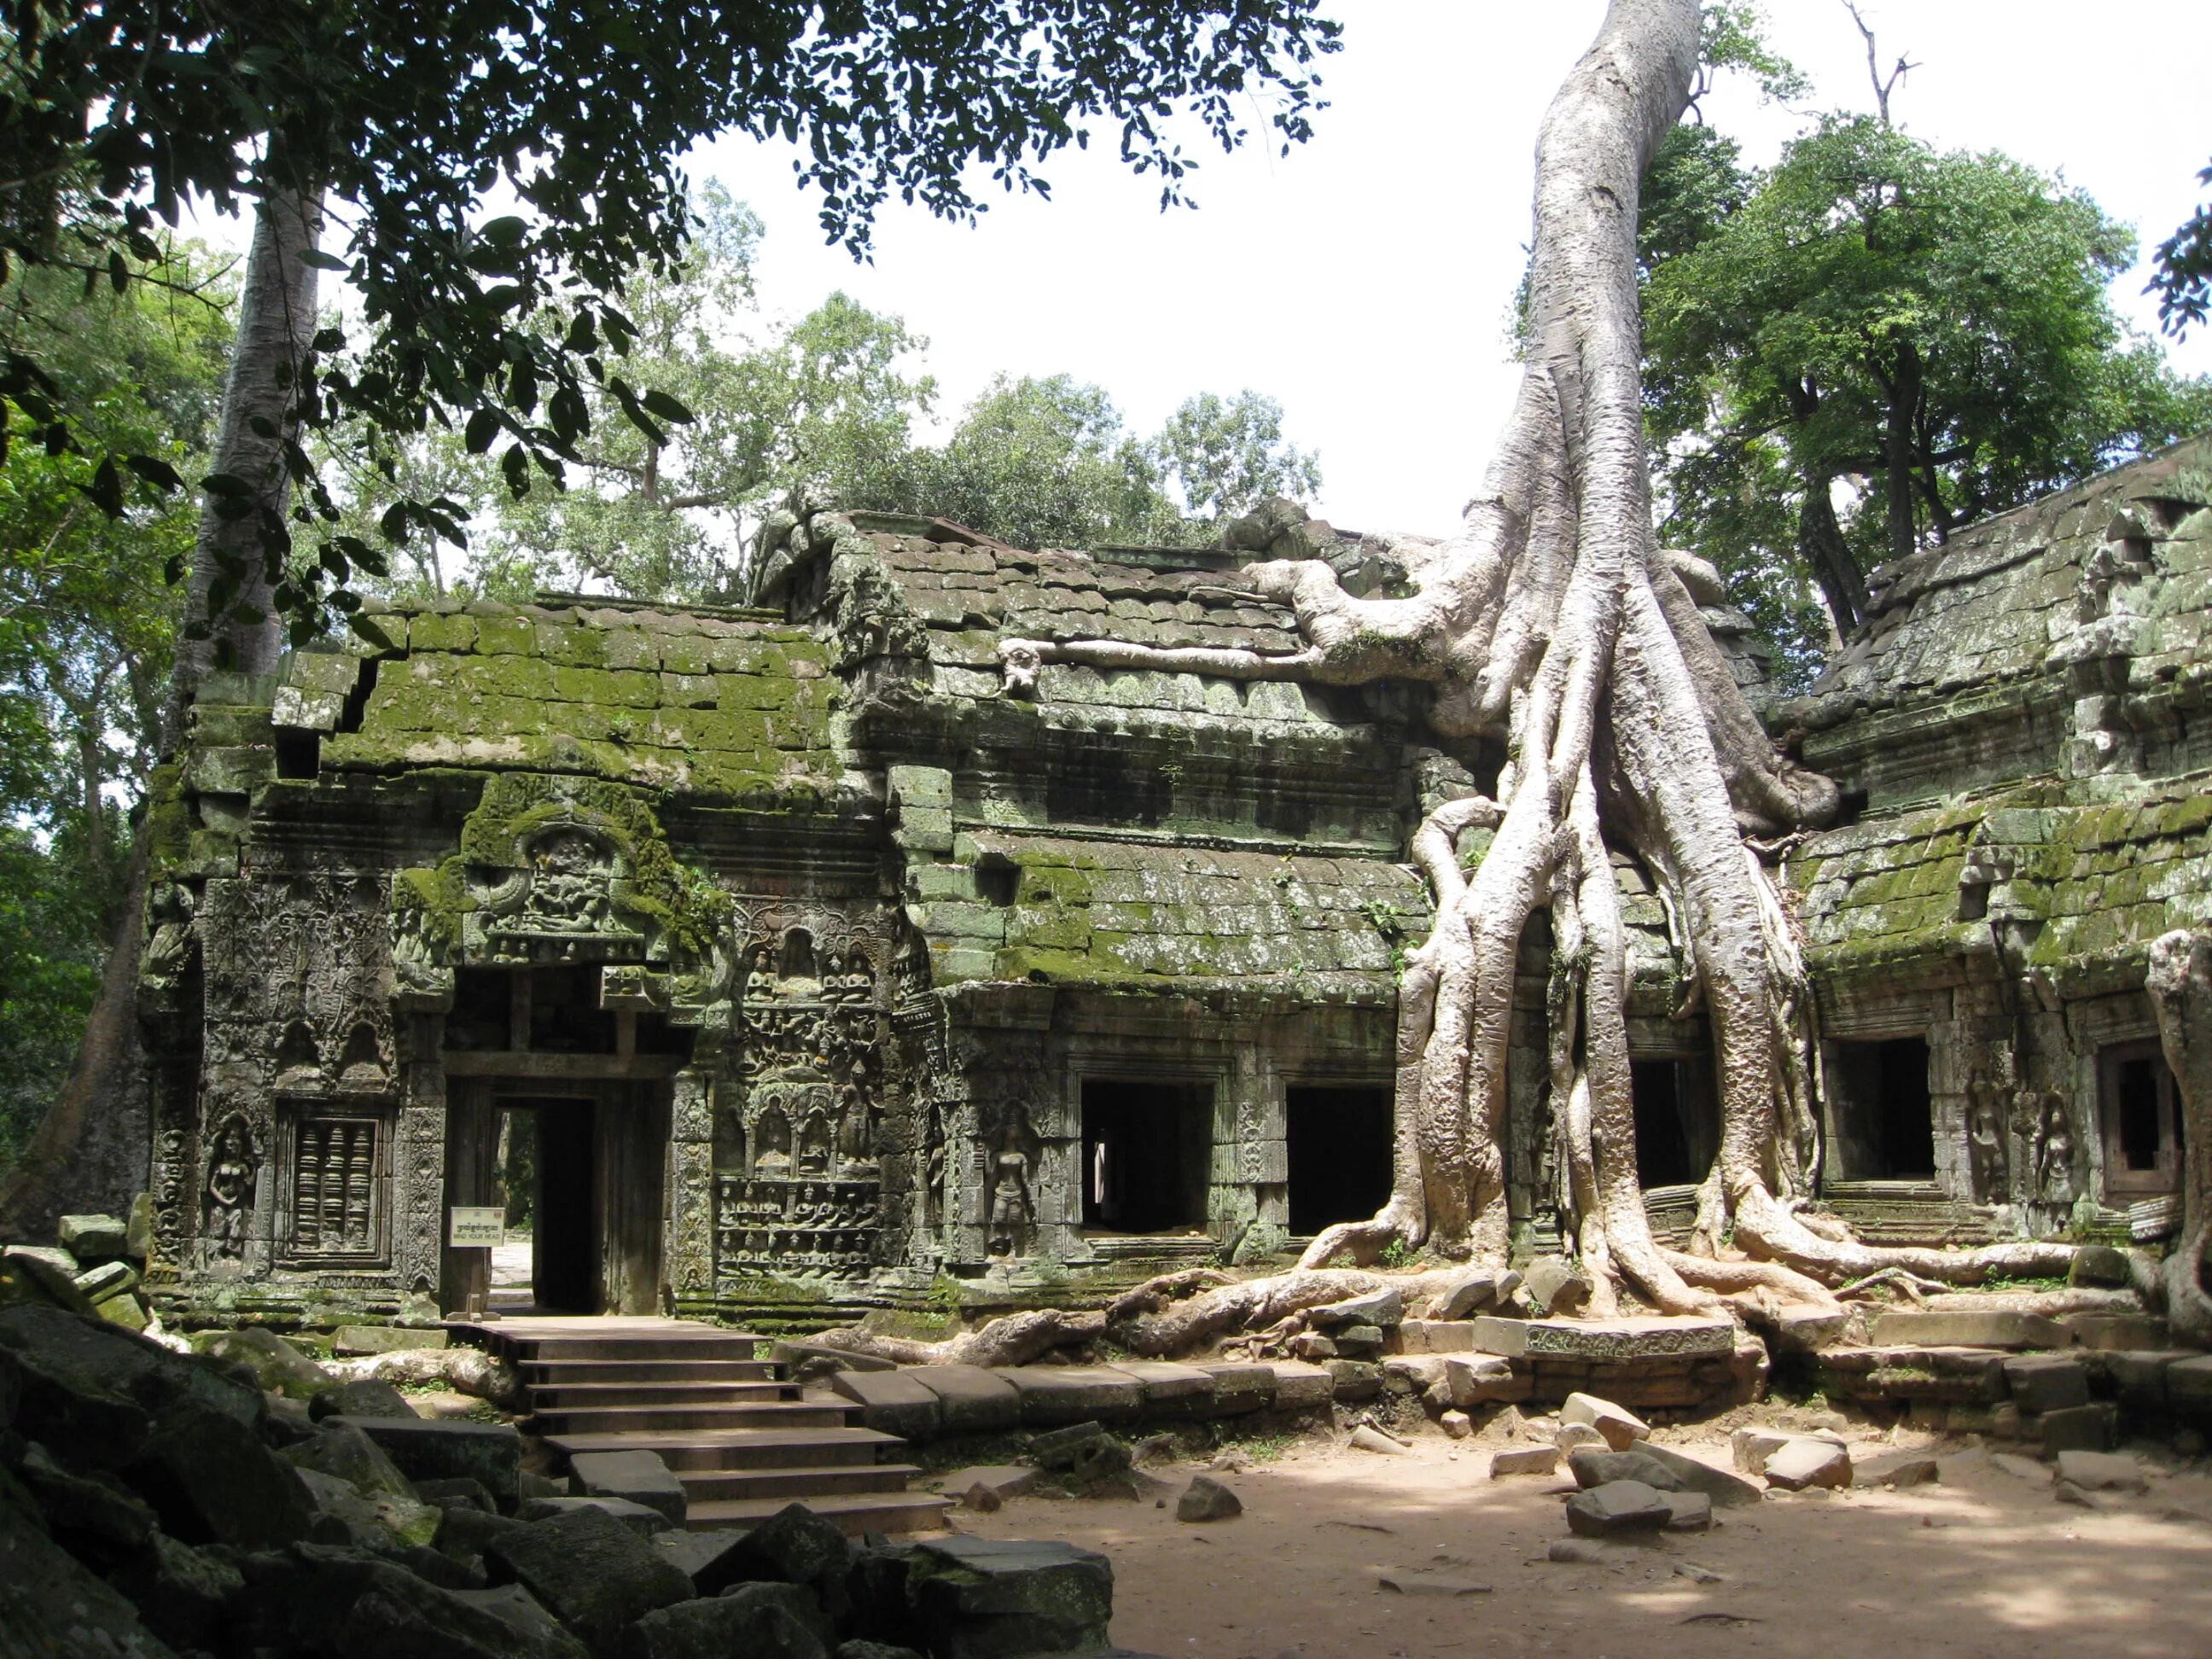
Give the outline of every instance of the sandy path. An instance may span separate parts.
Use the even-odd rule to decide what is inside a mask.
[[[1563,1477],[1486,1480],[1487,1451],[1424,1436],[1408,1456],[1381,1457],[1309,1443],[1225,1480],[1247,1506],[1241,1518],[1206,1525],[1182,1524],[1151,1503],[1017,1498],[993,1515],[955,1511],[960,1529],[993,1536],[1060,1537],[1109,1553],[1116,1567],[1115,1641],[1170,1659],[1559,1655],[1581,1659],[1689,1659],[1689,1656],[1817,1655],[1825,1659],[2066,1659],[2212,1655],[2212,1520],[2167,1518],[2179,1506],[2212,1516],[2212,1479],[2201,1462],[2179,1471],[2145,1456],[2152,1491],[2100,1513],[2057,1504],[2047,1483],[2029,1483],[1954,1442],[1941,1448],[1942,1485],[1770,1499],[1755,1508],[1722,1511],[1712,1533],[1674,1535],[1598,1565],[1547,1562],[1546,1547],[1566,1534],[1559,1504],[1572,1484]],[[1491,1593],[1449,1598],[1380,1589],[1378,1568],[1431,1567],[1490,1586]],[[1726,1466],[1724,1443],[1681,1441],[1683,1449]],[[1723,1575],[1719,1583],[1698,1583],[1674,1571],[1686,1562]],[[1180,1486],[1202,1463],[1153,1468]]]

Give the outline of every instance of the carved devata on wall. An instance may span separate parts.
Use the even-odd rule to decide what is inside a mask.
[[[388,1256],[386,1200],[395,1095],[394,1036],[384,979],[388,923],[381,882],[349,871],[258,871],[209,881],[202,896],[172,883],[150,902],[143,988],[157,1012],[179,995],[198,944],[204,1005],[198,1087],[158,1102],[152,1180],[158,1258],[185,1272],[229,1275],[271,1268],[374,1265]]]
[[[872,1266],[882,1212],[880,1123],[884,1104],[885,935],[877,919],[808,906],[769,904],[741,910],[732,930],[745,940],[737,1018],[738,1044],[716,1149],[717,1269],[724,1275],[864,1273]]]

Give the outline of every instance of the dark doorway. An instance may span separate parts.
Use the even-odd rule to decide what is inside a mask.
[[[1683,1123],[1677,1065],[1672,1060],[1632,1061],[1632,1092],[1639,1185],[1646,1188],[1689,1184],[1696,1180]]]
[[[2109,1046],[2099,1052],[2099,1103],[2104,1143],[2104,1185],[2107,1193],[2124,1200],[2179,1189],[2182,1164],[2182,1126],[2174,1080],[2159,1042],[2152,1040]]]
[[[1084,1221],[1087,1224],[1127,1233],[1203,1228],[1212,1142],[1212,1089],[1208,1085],[1090,1079],[1083,1085]]]
[[[1285,1122],[1290,1229],[1293,1234],[1308,1237],[1338,1222],[1363,1219],[1376,1213],[1389,1198],[1393,1182],[1392,1092],[1388,1088],[1292,1086],[1286,1091]]]
[[[536,1308],[544,1312],[597,1314],[602,1306],[594,1103],[587,1099],[547,1098],[501,1103],[503,1107],[527,1109],[534,1126],[536,1177],[532,1202],[532,1285]]]
[[[1841,1155],[1838,1177],[1849,1180],[1929,1180],[1935,1173],[1931,1103],[1929,1085],[1929,1047],[1923,1037],[1874,1041],[1838,1041],[1830,1047],[1827,1075],[1832,1095],[1831,1116]]]

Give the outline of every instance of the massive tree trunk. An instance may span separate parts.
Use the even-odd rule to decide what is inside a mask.
[[[283,635],[269,599],[274,584],[264,555],[262,532],[283,523],[291,487],[283,447],[298,428],[290,418],[295,372],[306,362],[315,327],[316,272],[299,255],[314,246],[321,227],[319,199],[313,191],[271,189],[258,212],[216,444],[213,471],[243,480],[252,491],[240,513],[214,495],[204,507],[187,592],[185,621],[211,623],[206,639],[181,641],[163,714],[161,748],[172,754],[182,742],[192,697],[225,643],[234,668],[264,673],[275,666]],[[72,1209],[120,1210],[147,1182],[149,1131],[136,995],[148,876],[143,837],[131,853],[116,909],[118,917],[97,998],[71,1069],[24,1152],[0,1182],[0,1237],[48,1237],[59,1214]],[[259,620],[210,613],[229,572],[236,573],[234,599],[262,612]]]
[[[1655,544],[1644,445],[1635,239],[1639,185],[1651,152],[1683,110],[1698,57],[1697,0],[1613,0],[1598,37],[1554,98],[1538,143],[1528,367],[1488,479],[1453,542],[1401,546],[1415,592],[1397,600],[1354,599],[1321,562],[1261,563],[1247,571],[1260,590],[1292,605],[1310,647],[1291,655],[1151,650],[1112,641],[1003,641],[1012,691],[1048,660],[1351,683],[1391,678],[1432,685],[1431,725],[1448,738],[1503,738],[1509,758],[1486,794],[1446,804],[1420,828],[1413,851],[1436,890],[1437,922],[1407,966],[1400,1002],[1397,1187],[1377,1216],[1324,1230],[1303,1263],[1372,1262],[1393,1241],[1449,1259],[1503,1260],[1509,1245],[1504,1121],[1520,946],[1532,915],[1547,909],[1554,946],[1547,1009],[1550,1096],[1567,1238],[1591,1267],[1601,1311],[1627,1285],[1666,1311],[1709,1310],[1732,1298],[1826,1299],[1823,1287],[1892,1265],[1952,1282],[2063,1265],[2063,1247],[2012,1246],[1966,1253],[1868,1250],[1833,1223],[1802,1215],[1817,1159],[1808,991],[1786,913],[1747,836],[1823,823],[1836,809],[1834,787],[1779,755],[1739,692],[1692,596],[1719,597],[1711,568]],[[1611,856],[1629,850],[1652,874],[1686,934],[1684,974],[1708,1013],[1723,1104],[1723,1133],[1691,1252],[1662,1249],[1650,1234],[1637,1177],[1626,1022],[1627,962]],[[1494,833],[1472,876],[1462,872],[1457,839],[1478,823]],[[1729,1232],[1755,1261],[1719,1259]]]
[[[2203,1281],[2206,1248],[2212,1240],[2212,932],[2178,930],[2161,936],[2152,946],[2146,986],[2157,1012],[2162,1046],[2179,1091],[2184,1162],[2182,1185],[2183,1212],[2177,1245],[2162,1266],[2160,1278],[2168,1322],[2176,1341],[2212,1346],[2212,1299]]]

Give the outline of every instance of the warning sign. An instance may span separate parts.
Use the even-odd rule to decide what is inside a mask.
[[[504,1208],[501,1206],[455,1206],[449,1211],[449,1246],[459,1248],[477,1248],[497,1246],[505,1243]]]

